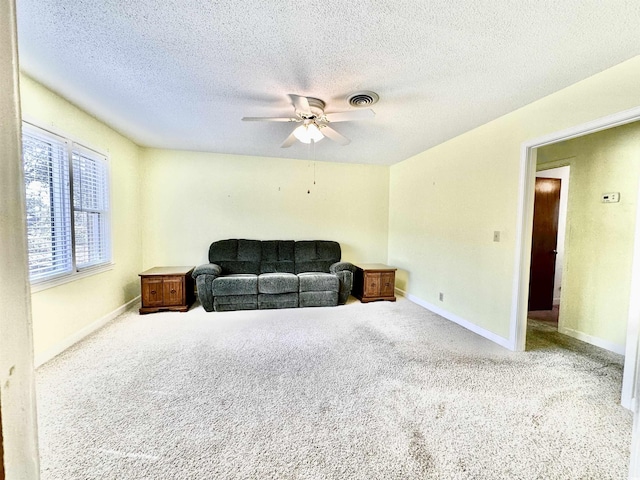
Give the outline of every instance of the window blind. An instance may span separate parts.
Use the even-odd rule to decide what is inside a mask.
[[[26,199],[27,230],[30,280],[34,281],[71,272],[73,268],[72,259],[72,243],[69,186],[69,167],[66,142],[62,139],[31,128],[23,128],[23,157]]]
[[[107,182],[108,174],[106,160],[94,152],[74,146],[72,154],[73,197],[76,267],[80,269],[108,262],[110,257],[108,209],[108,186]]]
[[[25,122],[23,126],[23,162],[25,185],[30,279],[32,283],[44,282],[58,277],[71,276],[83,269],[108,264],[111,260],[108,162],[105,157],[90,149]]]

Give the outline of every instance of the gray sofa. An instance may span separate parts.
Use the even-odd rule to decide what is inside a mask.
[[[341,261],[341,246],[335,241],[298,241],[278,240],[268,241],[237,239],[215,241],[209,248],[209,263],[196,267],[192,275],[196,283],[199,300],[206,311],[224,311],[248,309],[265,309],[316,306],[333,306],[345,303],[351,291],[355,267],[350,263]]]

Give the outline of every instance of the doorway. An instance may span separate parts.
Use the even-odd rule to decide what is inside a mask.
[[[567,250],[563,262],[568,267],[561,283],[564,301],[558,329],[560,333],[624,356],[627,329],[631,274],[629,267],[632,263],[636,204],[640,174],[640,121],[538,148],[533,226],[529,310],[541,311],[547,315],[554,313],[553,304],[559,304],[559,293],[554,303],[554,290],[555,274],[561,272],[562,265],[557,265],[554,258],[565,245]],[[560,203],[562,178],[541,178],[542,170],[562,163],[570,167],[572,186],[568,196],[570,230],[563,243],[556,240],[560,232]]]
[[[543,165],[537,168],[543,168],[536,173],[536,185],[534,205],[534,212],[528,312],[528,320],[540,322],[558,331],[564,260],[570,171],[569,165],[559,167],[549,168]]]
[[[542,147],[558,145],[563,142],[632,123],[640,119],[640,108],[596,121],[587,125],[580,126],[526,143],[522,148],[521,163],[522,186],[517,250],[519,266],[516,272],[517,296],[514,300],[511,337],[515,350],[524,350],[526,338],[527,316],[529,300],[530,273],[535,193],[535,180],[539,157]],[[628,172],[622,179],[634,185],[633,194],[627,196],[627,204],[633,206],[632,217],[627,223],[631,230],[628,255],[625,265],[628,277],[624,286],[618,289],[618,294],[623,293],[625,312],[623,316],[626,321],[626,336],[616,345],[611,341],[602,347],[615,351],[611,346],[618,347],[621,353],[625,355],[625,364],[622,391],[622,405],[631,409],[637,358],[640,318],[640,299],[636,299],[631,293],[640,289],[640,208],[634,208],[640,204],[640,189],[638,185],[640,174]],[[558,323],[560,331],[590,343],[597,343],[592,341],[597,335],[590,336],[571,325],[566,326],[563,331],[564,306]],[[593,253],[601,249],[609,249],[608,239],[618,237],[618,232],[611,231],[609,236],[606,230],[600,230],[601,241],[596,248],[586,253]],[[589,200],[598,204],[598,208],[606,208],[602,196],[608,192],[609,188],[602,189],[598,187]],[[557,159],[553,162],[542,162],[548,169],[570,164],[569,155]],[[601,158],[598,164],[601,169],[611,168],[612,163]],[[572,267],[579,268],[580,262],[574,262]],[[616,247],[612,245],[609,251],[616,251]],[[609,190],[616,191],[615,183]],[[590,262],[582,261],[583,266]]]

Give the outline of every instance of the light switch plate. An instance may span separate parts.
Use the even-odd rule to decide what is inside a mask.
[[[496,242],[500,242],[500,231],[494,231],[493,237],[493,241]]]

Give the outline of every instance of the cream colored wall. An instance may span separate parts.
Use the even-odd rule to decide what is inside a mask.
[[[36,356],[73,335],[86,326],[98,320],[139,295],[139,281],[137,276],[142,266],[141,231],[141,197],[140,192],[141,172],[139,147],[101,122],[68,102],[28,77],[21,75],[21,94],[23,118],[30,120],[44,128],[51,128],[108,155],[110,164],[112,248],[115,265],[112,270],[32,294],[34,345]]]
[[[640,105],[640,56],[630,60],[522,108],[391,167],[390,184],[389,263],[398,266],[398,286],[422,301],[441,307],[447,312],[508,340],[514,285],[521,145],[526,141]],[[501,242],[493,243],[493,231],[501,231]],[[438,300],[438,292],[444,292],[444,302]]]
[[[150,149],[143,151],[144,165],[143,200],[144,206],[144,268],[162,265],[197,265],[207,261],[208,247],[212,241],[229,238],[272,239],[325,239],[338,241],[341,245],[344,259],[354,261],[385,262],[387,258],[388,206],[388,188],[389,168],[385,166],[347,164]]]
[[[640,174],[640,123],[634,123],[538,149],[538,169],[570,164],[571,172],[568,206],[566,249],[561,297],[560,331],[571,334],[584,334],[619,346],[619,350],[624,350],[629,303],[638,185]],[[601,203],[601,193],[620,192],[620,203]]]

